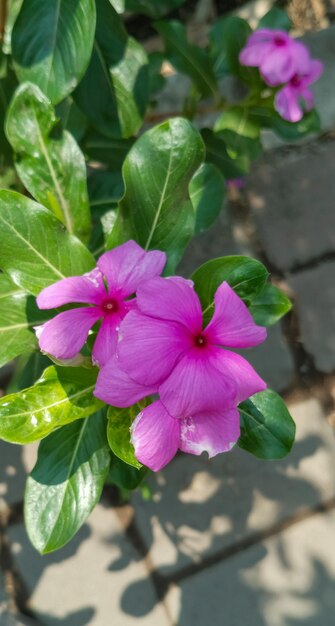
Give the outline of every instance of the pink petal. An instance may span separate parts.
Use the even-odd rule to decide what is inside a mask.
[[[206,347],[202,348],[194,348],[186,352],[174,368],[172,372],[165,382],[158,387],[161,400],[170,415],[177,418],[182,418],[214,409],[220,411],[224,408],[232,406],[235,402],[236,398],[235,382],[230,379],[229,375],[218,370],[215,365],[219,348]]]
[[[235,407],[221,412],[214,412],[198,415],[181,420],[180,448],[183,452],[199,455],[206,450],[210,458],[220,453],[228,451],[235,445],[240,435],[240,418],[238,410]]]
[[[313,59],[310,63],[308,74],[304,82],[309,85],[313,83],[320,78],[324,68],[323,63],[317,60]]]
[[[303,110],[300,103],[301,94],[299,89],[295,88],[288,84],[280,90],[277,93],[275,97],[275,108],[278,112],[282,118],[290,122],[297,122],[301,120],[303,116]]]
[[[134,446],[136,458],[144,465],[154,471],[158,471],[171,461],[178,449],[180,433],[180,422],[169,415],[160,401],[156,401],[145,409],[137,416],[132,425],[131,431],[132,435],[131,440]]]
[[[223,282],[219,287],[216,292],[214,300],[215,310],[213,317],[206,329],[205,333],[212,343],[235,348],[246,348],[258,345],[265,340],[267,334],[266,329],[255,324],[254,320],[247,307],[241,299],[228,284],[227,282]]]
[[[97,335],[92,352],[93,360],[100,368],[115,354],[116,350],[118,333],[117,329],[120,324],[120,318],[116,315],[111,315],[103,319],[102,323]]]
[[[149,385],[163,382],[170,373],[179,357],[192,346],[192,336],[178,324],[145,316],[136,311],[131,311],[120,325],[118,352],[120,365],[129,375],[133,380],[139,383]]]
[[[269,42],[272,44],[274,44],[276,40],[280,40],[285,45],[291,44],[292,40],[288,34],[284,31],[277,29],[260,28],[262,29],[258,29],[251,34],[247,41],[247,45],[249,45],[261,42]]]
[[[267,41],[261,40],[261,41],[246,45],[241,51],[239,55],[239,60],[241,64],[246,66],[253,67],[259,67],[266,57],[273,49],[273,44]]]
[[[294,41],[291,50],[291,55],[293,59],[294,65],[294,74],[308,74],[310,70],[312,62],[309,51],[304,44],[300,42]]]
[[[74,357],[81,349],[86,341],[89,330],[101,317],[101,313],[99,309],[95,307],[87,307],[83,308],[78,308],[63,312],[59,314],[54,318],[36,329],[39,342],[39,346],[42,351],[50,354],[59,359],[69,359]]]
[[[227,374],[235,383],[237,391],[236,404],[238,404],[256,393],[264,390],[267,386],[265,382],[257,373],[251,365],[242,356],[227,350],[221,350],[217,355],[216,366],[223,374]]]
[[[157,277],[147,282],[140,287],[137,294],[137,301],[139,309],[145,314],[162,319],[177,322],[188,328],[190,332],[200,332],[202,327],[202,313],[200,301],[194,289],[192,281],[177,277],[167,278]]]
[[[66,278],[47,287],[41,291],[37,298],[37,304],[40,309],[50,309],[76,302],[83,303],[99,304],[106,296],[106,290],[103,282],[103,278],[100,270],[96,268],[83,276],[77,276]]]
[[[260,70],[265,82],[271,86],[276,86],[284,83],[291,79],[295,72],[295,67],[293,59],[289,49],[285,48],[273,48],[264,58],[260,66]]]
[[[98,259],[97,264],[107,281],[110,293],[115,292],[123,297],[129,296],[135,292],[143,280],[147,280],[159,275],[162,271],[166,262],[166,256],[164,252],[158,251],[154,251],[146,252],[135,242],[131,240],[105,253]]]
[[[94,395],[108,404],[117,407],[123,408],[128,407],[142,399],[157,392],[157,387],[153,386],[140,385],[132,380],[119,366],[118,359],[114,356],[103,366],[98,375]]]

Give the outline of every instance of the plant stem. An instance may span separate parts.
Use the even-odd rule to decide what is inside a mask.
[[[7,15],[7,0],[0,0],[0,40],[3,40]]]

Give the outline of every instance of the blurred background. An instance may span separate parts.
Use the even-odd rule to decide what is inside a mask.
[[[249,20],[252,27],[274,5],[286,8],[294,26],[293,34],[303,39],[314,57],[323,61],[325,69],[321,79],[313,86],[316,106],[321,117],[322,134],[292,144],[280,140],[268,131],[264,134],[265,155],[255,163],[242,188],[233,184],[218,223],[207,233],[194,239],[179,269],[186,276],[201,263],[213,257],[229,254],[249,254],[266,263],[273,280],[293,299],[293,311],[269,333],[267,344],[249,352],[249,358],[270,386],[284,395],[297,425],[297,441],[290,455],[282,461],[260,461],[237,448],[210,461],[205,457],[179,456],[163,471],[149,480],[153,499],[146,500],[138,493],[125,502],[113,488],[106,486],[101,503],[72,542],[57,553],[42,557],[33,550],[24,531],[22,506],[25,478],[36,460],[36,446],[21,448],[0,442],[0,626],[204,626],[238,626],[335,626],[335,283],[335,0],[291,0],[287,2],[224,0],[188,0],[172,16],[187,24],[190,39],[205,46],[208,27],[217,17],[231,12]],[[158,105],[158,116],[178,111],[188,88],[187,80],[166,66],[167,83]],[[127,31],[144,42],[148,52],[157,48],[157,37],[145,16],[127,16]],[[11,366],[0,370],[1,394],[11,379]],[[200,124],[211,123],[210,114],[204,114]]]

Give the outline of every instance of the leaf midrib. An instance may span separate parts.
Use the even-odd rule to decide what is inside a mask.
[[[71,402],[75,399],[80,397],[88,393],[95,388],[95,384],[94,384],[74,394],[70,395],[66,395],[66,397],[60,400],[49,405],[44,406],[37,409],[30,409],[21,413],[16,413],[6,417],[11,419],[25,417],[29,416],[33,411],[34,415],[48,410],[54,407],[58,407],[67,402]],[[5,399],[8,400],[8,396],[5,396]],[[1,402],[0,404],[0,413],[1,411]]]

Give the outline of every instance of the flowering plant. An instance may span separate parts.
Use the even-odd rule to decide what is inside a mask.
[[[261,129],[266,126],[284,138],[296,139],[319,128],[309,86],[321,73],[321,63],[312,59],[304,46],[287,36],[288,20],[278,8],[268,12],[253,35],[247,22],[236,17],[221,18],[211,27],[207,49],[189,43],[183,23],[169,19],[152,22],[166,49],[148,54],[144,46],[126,32],[127,11],[135,11],[155,20],[178,8],[183,0],[61,0],[57,3],[40,0],[2,3],[0,78],[2,124],[0,130],[0,269],[0,366],[16,358],[16,370],[8,394],[0,399],[0,439],[18,444],[40,441],[37,464],[28,478],[25,499],[25,520],[32,543],[42,554],[59,548],[73,537],[100,498],[104,483],[111,482],[124,491],[138,487],[149,470],[158,471],[178,452],[213,456],[237,445],[262,459],[280,458],[290,451],[296,429],[282,399],[269,388],[245,358],[233,350],[254,347],[266,339],[266,327],[277,322],[292,306],[284,294],[268,281],[268,272],[261,262],[245,256],[221,256],[195,269],[189,280],[174,274],[189,240],[212,225],[222,208],[226,188],[236,179],[238,185],[261,150]],[[155,124],[162,114],[154,110],[165,82],[161,67],[168,62],[191,80],[191,87],[180,114]],[[205,101],[217,117],[214,128],[197,128],[191,120],[198,119]],[[236,104],[224,90],[227,75],[239,81],[241,98]]]

